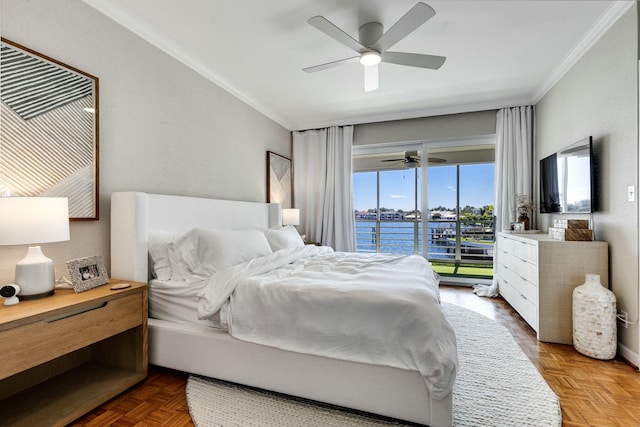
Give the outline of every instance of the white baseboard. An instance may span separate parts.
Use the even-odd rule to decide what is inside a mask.
[[[640,358],[638,354],[634,352],[630,349],[622,344],[618,343],[618,354],[628,362],[637,368],[640,366]]]

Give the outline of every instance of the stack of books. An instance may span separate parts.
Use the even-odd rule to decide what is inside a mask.
[[[589,226],[589,220],[567,219],[556,219],[554,222],[554,227],[549,227],[549,236],[553,239],[567,241],[593,241],[593,233]]]

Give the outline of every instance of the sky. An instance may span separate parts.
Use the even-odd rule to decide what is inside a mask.
[[[461,207],[468,205],[478,208],[494,204],[494,164],[470,164],[460,166],[460,203]],[[414,170],[420,172],[420,168],[391,171],[384,171],[380,173],[380,207],[410,211],[414,210],[415,179]],[[429,207],[442,206],[453,209],[456,205],[456,165],[447,165],[445,166],[431,166],[428,170],[428,181]],[[367,210],[376,207],[376,172],[354,173],[354,210]],[[418,195],[418,209],[420,209],[420,195]],[[420,186],[420,174],[418,180]]]

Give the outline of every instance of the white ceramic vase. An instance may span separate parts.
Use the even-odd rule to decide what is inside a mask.
[[[608,360],[615,357],[617,349],[616,308],[616,297],[610,290],[602,286],[600,282],[600,276],[596,274],[587,274],[585,283],[575,288],[573,292],[573,343],[576,350],[585,355],[597,359]]]

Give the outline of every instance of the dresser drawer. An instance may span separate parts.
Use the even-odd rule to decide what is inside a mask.
[[[509,279],[502,278],[499,284],[500,293],[504,298],[522,317],[536,332],[538,331],[537,304],[535,304],[519,291]]]
[[[504,252],[511,253],[513,252],[513,246],[514,240],[511,238],[504,235],[499,235],[498,237],[498,241],[497,245],[499,249],[500,250]]]
[[[524,259],[515,256],[510,258],[511,264],[509,265],[510,269],[516,273],[519,276],[537,286],[538,280],[538,270],[537,266]]]
[[[514,272],[519,276],[521,276],[535,285],[538,283],[538,270],[537,266],[524,259],[508,253],[499,253],[498,258],[498,264],[503,264],[508,269]]]
[[[0,369],[0,380],[7,377],[104,339],[137,326],[143,324],[142,301],[142,292],[100,303],[96,302],[72,306],[65,310],[59,310],[47,318],[18,327],[0,332],[0,352],[3,356],[3,363]]]
[[[538,289],[536,285],[515,271],[499,262],[498,264],[499,268],[499,277],[506,281],[521,295],[533,303],[537,305],[538,301]]]
[[[537,246],[532,244],[526,243],[520,241],[514,240],[513,243],[513,254],[517,257],[530,263],[537,266],[538,262],[537,255]]]
[[[520,295],[529,301],[537,307],[538,301],[538,290],[537,286],[529,281],[525,278],[516,274],[511,277],[511,283],[514,288],[520,293]]]

